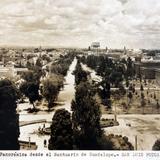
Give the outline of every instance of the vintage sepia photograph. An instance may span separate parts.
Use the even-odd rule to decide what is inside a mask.
[[[124,151],[155,151],[160,150],[160,0],[0,0],[0,150],[37,150],[41,151],[52,150],[102,150],[109,151],[113,150]]]

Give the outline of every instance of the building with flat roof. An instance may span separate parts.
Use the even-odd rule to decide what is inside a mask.
[[[92,42],[91,47],[91,49],[96,49],[100,48],[100,42]]]

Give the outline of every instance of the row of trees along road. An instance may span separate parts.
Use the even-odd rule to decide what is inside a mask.
[[[103,77],[108,77],[112,86],[117,87],[119,87],[119,83],[120,85],[123,80],[127,81],[126,82],[130,79],[134,79],[133,78],[135,74],[134,66],[132,61],[130,57],[129,56],[127,60],[124,59],[120,60],[114,60],[110,58],[108,58],[108,56],[104,54],[105,55],[98,55],[100,56],[93,55],[89,55],[86,57],[81,57],[81,61],[86,64],[91,68],[95,70],[97,73],[99,75]]]
[[[73,149],[82,149],[80,150],[86,149],[84,150],[91,149],[112,149],[112,142],[108,140],[100,126],[100,118],[101,114],[100,111],[99,106],[96,102],[93,97],[93,93],[92,88],[88,82],[87,83],[87,78],[84,78],[80,77],[83,78],[79,81],[74,80],[76,81],[74,82],[79,82],[76,86],[75,98],[72,102],[71,106],[72,112],[72,117],[69,112],[64,109],[57,110],[54,116],[53,116],[51,128],[51,136],[49,142],[49,149],[51,150],[55,149],[56,150],[64,149],[62,150]],[[85,71],[82,70],[80,63],[78,62],[76,67],[75,74],[75,78],[81,78],[77,76],[82,74],[87,75],[87,73],[84,74]],[[77,72],[82,72],[81,71],[84,73],[79,73]]]
[[[80,62],[80,60],[78,59],[76,67],[74,72],[75,78],[75,83],[77,86],[80,82],[84,81],[88,81],[87,80],[88,73],[82,69]]]
[[[50,110],[53,105],[53,104],[57,98],[59,92],[61,88],[63,88],[64,75],[65,77],[66,75],[70,65],[74,58],[74,54],[73,53],[69,53],[69,54],[63,56],[62,54],[59,59],[55,62],[51,64],[50,69],[50,76],[46,78],[46,79],[42,81],[42,86],[41,91],[42,95],[46,100],[48,103],[48,109]],[[49,67],[48,70],[49,72]]]
[[[129,85],[129,79],[133,79],[134,75],[135,75],[134,66],[132,61],[130,57],[129,56],[127,60],[124,59],[120,60],[114,60],[110,58],[107,57],[107,55],[98,55],[100,56],[93,55],[89,55],[86,57],[83,56],[79,59],[88,66],[96,71],[96,73],[102,77],[102,81],[98,85],[102,87],[100,88],[99,89],[99,94],[102,99],[103,104],[104,104],[109,108],[111,108],[111,102],[110,98],[112,93],[110,90],[111,87],[114,87],[119,88],[119,89],[116,94],[120,96],[124,96],[126,93],[126,92],[125,88],[123,84],[124,80],[126,83],[126,87],[130,86]]]
[[[20,90],[23,95],[28,98],[30,102],[33,106],[33,109],[31,109],[32,112],[37,111],[37,110],[34,104],[36,100],[42,100],[40,99],[45,98],[48,103],[48,109],[50,110],[53,105],[53,104],[57,97],[60,90],[63,86],[64,76],[66,75],[70,65],[74,57],[73,54],[66,54],[68,55],[60,56],[60,57],[57,61],[52,63],[51,66],[47,66],[51,68],[46,68],[46,71],[50,72],[50,75],[47,77],[42,81],[40,80],[42,76],[43,77],[44,77],[46,72],[42,69],[42,64],[39,58],[38,58],[36,63],[32,70],[31,69],[27,72],[22,75],[22,79],[24,79],[24,81],[20,86]]]

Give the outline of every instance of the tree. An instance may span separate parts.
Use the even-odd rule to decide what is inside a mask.
[[[101,138],[99,139],[99,143],[100,145],[98,149],[101,150],[114,150],[114,146],[115,146],[113,142],[111,141],[110,137],[107,136],[103,134]],[[116,149],[115,148],[115,150],[116,150]]]
[[[73,112],[72,113],[73,126],[75,142],[79,150],[80,149],[98,149],[99,147],[98,141],[102,136],[102,131],[100,125],[100,115],[101,115],[98,104],[95,101],[91,95],[91,89],[89,83],[82,82],[77,86],[75,96],[75,100],[72,101],[72,105],[71,107]]]
[[[98,61],[99,61],[97,67],[97,69],[96,70],[99,75],[104,76],[105,75],[106,65],[106,60],[104,56],[99,56]]]
[[[142,91],[141,94],[141,104],[143,115],[144,113],[144,108],[146,104],[145,99],[144,93]]]
[[[113,85],[116,87],[118,87],[121,81],[122,83],[123,79],[123,74],[120,72],[114,71],[110,74],[109,79],[110,77],[110,81],[112,84]]]
[[[127,77],[126,80],[126,87],[129,87],[129,81]]]
[[[66,54],[68,55],[60,55],[60,58],[55,62],[51,64],[50,69],[51,73],[59,75],[62,74],[60,75],[66,76],[68,70],[70,65],[74,58],[75,57],[71,54]]]
[[[159,104],[159,100],[157,98],[156,102],[157,100],[156,106],[158,110],[160,106]]]
[[[27,60],[27,62],[26,66],[28,69],[32,69],[34,66],[34,64]]]
[[[89,55],[88,57],[87,55],[86,62],[87,66],[92,68],[95,69],[96,69],[97,63],[96,59],[97,61],[97,57],[94,55]]]
[[[152,150],[160,150],[160,139],[159,139],[157,140],[156,141],[154,145],[153,144]]]
[[[143,85],[141,84],[140,88],[141,92],[144,91]]]
[[[73,136],[72,123],[70,114],[67,110],[63,109],[60,109],[55,112],[55,113],[52,120],[51,131],[51,135],[49,140],[49,144],[48,148],[51,150],[69,150],[73,149]]]
[[[67,63],[63,63],[59,64],[52,64],[51,67],[51,72],[55,74],[60,74],[64,76],[66,76],[69,66]]]
[[[30,70],[29,71],[24,73],[23,75],[22,73],[22,77],[25,81],[30,82],[34,82],[39,83],[39,81],[41,77],[42,76],[41,71],[37,71],[37,72]]]
[[[126,75],[129,79],[129,77],[132,78],[134,74],[134,71],[132,59],[129,57],[127,59],[127,66]]]
[[[36,64],[36,66],[41,68],[43,66],[40,58],[39,57],[36,61],[35,66]]]
[[[15,86],[10,80],[5,79],[0,81],[0,103],[1,101],[0,108],[0,150],[17,150],[20,148],[18,138],[20,133],[19,132],[19,117],[17,113],[16,112],[17,105],[16,102],[19,97],[18,96],[18,92]]]
[[[22,83],[20,87],[20,89],[21,93],[22,93],[28,98],[30,102],[33,106],[34,110],[35,108],[34,101],[35,103],[35,101],[40,99],[39,90],[39,84],[34,82],[28,82],[26,81]]]
[[[86,81],[87,79],[87,74],[88,76],[87,72],[82,69],[81,65],[79,60],[78,60],[75,71],[74,70],[75,78],[75,82],[77,86],[81,81]]]
[[[119,91],[122,96],[124,96],[126,94],[126,90],[124,86],[121,84],[119,86]]]
[[[129,92],[128,95],[129,100],[129,104],[130,104],[133,97],[132,92]]]
[[[156,99],[156,95],[154,91],[154,99]]]
[[[100,82],[99,86],[100,84],[102,86],[102,90],[99,91],[101,91],[100,94],[101,98],[104,100],[105,104],[106,105],[110,108],[111,108],[111,104],[110,97],[111,93],[110,88],[110,83],[108,79],[106,78],[105,78]]]
[[[141,94],[141,99],[144,99],[145,97],[143,91]]]
[[[63,79],[62,77],[58,75],[55,75],[47,79],[42,82],[42,91],[41,91],[43,96],[44,96],[48,103],[48,109],[50,110],[52,106],[58,95],[60,89],[63,85]]]

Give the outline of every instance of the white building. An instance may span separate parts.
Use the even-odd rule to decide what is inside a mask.
[[[12,62],[9,63],[5,66],[0,65],[0,78],[14,78],[16,76],[28,71],[28,69],[26,68],[16,68],[14,67],[14,63],[10,63]]]

